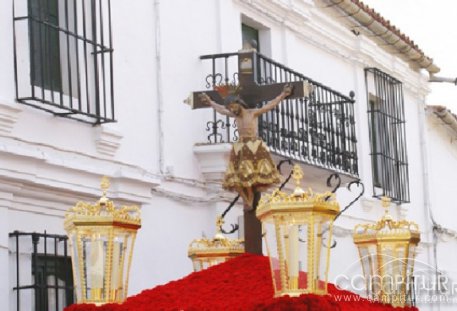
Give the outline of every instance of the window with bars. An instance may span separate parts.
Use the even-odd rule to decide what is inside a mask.
[[[10,253],[11,258],[10,262],[15,264],[10,270],[10,279],[12,283],[14,297],[11,301],[11,310],[19,311],[24,310],[47,311],[61,311],[67,306],[75,302],[74,295],[71,259],[68,254],[67,249],[67,236],[63,235],[56,235],[44,233],[29,233],[16,231],[9,234],[10,240]]]
[[[393,202],[402,203],[410,202],[409,193],[409,183],[404,110],[404,103],[402,83],[398,80],[376,68],[367,68],[365,72],[368,100],[368,116],[370,140],[372,169],[373,193],[374,197],[380,197],[385,196],[391,198]]]
[[[16,97],[18,102],[50,112],[56,115],[94,124],[114,122],[113,81],[113,56],[111,28],[110,0],[14,0],[13,12],[14,18],[14,38]]]

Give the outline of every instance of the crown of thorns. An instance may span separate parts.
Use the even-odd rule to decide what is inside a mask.
[[[218,86],[214,86],[214,90],[224,99],[225,99],[230,96],[236,96],[238,97],[242,88],[240,85],[233,84],[227,83],[229,84],[223,84]]]

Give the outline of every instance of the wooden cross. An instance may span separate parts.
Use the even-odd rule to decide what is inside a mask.
[[[301,81],[278,83],[259,85],[256,81],[256,77],[258,72],[257,65],[257,53],[253,50],[241,50],[238,54],[238,77],[240,89],[238,96],[247,104],[249,108],[256,108],[258,103],[270,100],[280,94],[286,84],[290,84],[293,88],[292,94],[287,97],[289,99],[308,97],[312,87],[307,81]],[[188,101],[192,108],[193,109],[206,108],[210,107],[207,104],[203,103],[199,97],[200,93],[206,93],[214,101],[219,104],[224,104],[224,100],[218,92],[214,90],[204,90],[206,91],[193,92]]]
[[[286,98],[290,99],[308,97],[312,89],[311,85],[306,81],[301,81],[278,83],[259,85],[256,81],[258,71],[257,64],[257,53],[252,49],[250,50],[243,50],[238,53],[238,77],[240,90],[237,94],[250,108],[256,108],[258,103],[270,100],[274,98],[283,91],[285,85],[290,84],[293,88],[292,94]],[[261,223],[257,218],[255,213],[261,194],[256,191],[252,208],[247,208],[248,204],[245,204],[244,215],[244,227],[245,251],[249,253],[262,254],[262,234]],[[218,92],[214,90],[193,92],[186,102],[191,105],[192,109],[209,108],[207,104],[202,102],[199,95],[204,92],[215,102],[222,105],[224,104],[224,100]]]

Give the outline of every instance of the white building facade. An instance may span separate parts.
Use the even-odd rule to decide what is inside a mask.
[[[207,109],[193,110],[183,102],[190,93],[212,87],[213,62],[199,56],[238,52],[242,47],[243,38],[257,37],[260,53],[291,71],[302,74],[315,84],[317,100],[335,102],[340,95],[346,102],[341,130],[318,128],[316,134],[330,134],[320,139],[326,146],[312,143],[312,129],[307,122],[307,155],[290,151],[297,136],[288,136],[288,146],[280,146],[284,136],[278,128],[275,157],[278,161],[291,155],[306,167],[304,180],[317,190],[327,190],[325,180],[333,171],[339,172],[345,183],[359,178],[365,184],[365,194],[336,223],[337,246],[332,250],[330,282],[342,275],[355,275],[361,272],[351,234],[355,224],[379,219],[383,211],[374,195],[388,194],[393,200],[391,211],[395,216],[418,222],[422,232],[418,261],[432,270],[437,267],[450,277],[454,266],[448,253],[456,251],[454,231],[448,195],[456,184],[451,168],[455,166],[455,139],[447,140],[449,133],[433,129],[425,111],[429,73],[440,71],[428,57],[405,36],[358,1],[323,1],[317,0],[269,1],[237,0],[109,1],[12,0],[0,2],[0,218],[0,302],[14,310],[36,310],[41,303],[32,289],[17,288],[33,284],[38,273],[32,253],[35,245],[39,253],[43,252],[44,238],[34,244],[32,235],[20,235],[14,232],[64,235],[63,222],[65,212],[78,201],[95,201],[100,195],[100,176],[109,176],[112,185],[108,194],[117,204],[137,204],[142,209],[142,227],[138,233],[131,273],[129,292],[133,294],[192,273],[191,261],[187,257],[187,246],[193,238],[214,234],[215,219],[236,195],[222,191],[220,185],[230,148],[227,135],[236,135],[235,128],[224,128],[226,120]],[[390,112],[402,125],[380,127],[378,111]],[[318,124],[337,124],[338,114],[326,110],[317,117]],[[227,224],[236,223],[243,210],[239,203],[227,216]],[[342,206],[349,203],[356,194],[340,189],[337,194]],[[60,258],[64,251],[60,239],[47,250]],[[391,95],[394,99],[390,111],[379,106],[382,99]],[[438,310],[439,304],[419,304],[421,310]],[[381,89],[373,76],[377,73],[388,86]],[[386,163],[390,152],[396,153],[395,164]],[[430,214],[443,227],[437,234]],[[213,124],[224,141],[214,140]],[[272,117],[268,122],[285,126],[284,121]],[[68,297],[61,291],[60,302],[52,302],[60,306]],[[339,150],[329,146],[336,140],[342,143]],[[237,69],[233,62],[227,67],[232,74]],[[436,242],[444,231],[450,238]],[[441,305],[442,310],[453,307],[450,303]],[[258,74],[273,73],[265,67]],[[319,161],[320,152],[324,153],[325,161]],[[447,188],[439,186],[442,178]],[[305,146],[304,138],[297,146]],[[387,170],[391,175],[380,176]]]

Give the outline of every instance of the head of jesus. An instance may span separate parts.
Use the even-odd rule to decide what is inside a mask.
[[[224,103],[227,109],[235,115],[237,116],[240,115],[243,109],[248,109],[248,107],[246,103],[238,96],[233,95],[229,95],[224,99]]]

